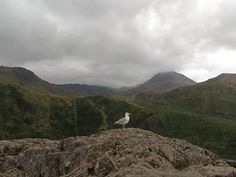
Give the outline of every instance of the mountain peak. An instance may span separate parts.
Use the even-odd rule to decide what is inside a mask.
[[[180,74],[178,72],[174,71],[163,71],[165,72],[160,72],[155,75],[162,74]]]
[[[176,72],[174,71],[170,71],[172,72],[162,72],[155,75],[149,80],[140,86],[142,88],[147,90],[151,90],[153,89],[163,91],[168,91],[173,90],[179,87],[193,85],[197,83],[195,82],[184,75]]]
[[[157,74],[153,76],[151,80],[153,79],[157,79],[166,80],[166,82],[175,81],[182,81],[184,80],[192,83],[195,84],[196,82],[194,81],[182,74],[174,71],[170,71],[168,72],[163,72],[157,73]]]
[[[155,75],[149,80],[133,88],[129,89],[125,91],[125,95],[137,95],[138,93],[149,92],[165,92],[170,91],[176,89],[180,87],[188,86],[196,84],[197,83],[184,75],[174,71],[169,71],[167,72],[162,72],[158,73]]]
[[[1,66],[0,68],[0,72],[7,74],[8,76],[11,75],[11,77],[14,77],[21,80],[22,81],[32,82],[41,79],[37,76],[31,71],[25,68],[21,67],[13,67]]]
[[[0,83],[3,84],[10,84],[12,85],[21,87],[28,90],[28,89],[38,91],[36,92],[45,93],[50,93],[48,92],[52,91],[52,87],[50,83],[41,79],[35,74],[31,71],[25,68],[21,67],[13,67],[1,66],[0,69]]]
[[[19,71],[24,72],[28,72],[33,73],[33,72],[25,68],[21,67],[15,67],[3,66],[4,65],[0,66],[0,70],[3,71],[16,71],[21,72]]]

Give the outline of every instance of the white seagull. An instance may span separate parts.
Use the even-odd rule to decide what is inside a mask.
[[[122,128],[125,128],[125,125],[129,122],[130,118],[129,115],[132,115],[130,113],[126,112],[125,115],[125,117],[124,117],[119,120],[115,122],[115,124],[122,125]]]

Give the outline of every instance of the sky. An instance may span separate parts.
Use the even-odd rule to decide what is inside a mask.
[[[76,83],[114,87],[131,86],[141,83],[149,79],[156,73],[170,71],[176,71],[184,74],[197,82],[203,81],[222,73],[236,73],[236,0],[131,0],[127,1],[115,0],[0,0],[0,65],[26,67],[42,78],[53,83]]]

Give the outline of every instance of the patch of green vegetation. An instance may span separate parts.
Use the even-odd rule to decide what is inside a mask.
[[[173,109],[166,109],[155,114],[151,117],[142,122],[140,125],[141,128],[147,129],[159,134],[170,137],[175,138],[184,139],[193,144],[203,147],[212,151],[224,158],[236,159],[236,147],[235,149],[236,143],[236,121],[226,119],[217,117],[212,117],[198,114],[189,112],[176,111]]]
[[[74,98],[74,99],[61,96],[37,94],[33,92],[29,92],[11,85],[0,86],[0,138],[3,139],[16,138],[37,137],[55,139],[72,136],[81,135],[89,135],[105,129],[118,128],[113,125],[114,122],[124,116],[125,111],[133,113],[133,117],[130,122],[129,126],[136,127],[140,121],[145,120],[150,114],[143,108],[139,106],[106,96],[102,96],[78,98]]]
[[[139,104],[145,105],[149,111],[152,111],[154,116],[144,121],[140,126],[143,128],[148,129],[165,136],[176,138],[184,139],[192,143],[210,150],[221,156],[223,158],[236,159],[236,92],[236,87],[218,83],[203,83],[193,86],[180,88],[170,92],[154,96],[155,99],[151,99],[139,100]]]
[[[195,86],[190,87],[180,88],[174,91],[165,94],[159,97],[159,102],[163,103],[176,109],[184,111],[186,110],[194,112],[201,114],[219,116],[217,117],[222,117],[227,119],[236,120],[236,86],[235,88],[217,84],[218,85],[212,84],[200,84]]]

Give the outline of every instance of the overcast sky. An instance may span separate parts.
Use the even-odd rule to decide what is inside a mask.
[[[83,83],[97,85],[103,85],[115,87],[135,85],[148,79],[156,73],[166,71],[175,71],[180,72],[197,81],[202,81],[215,76],[223,72],[236,73],[236,0],[130,0],[126,1],[120,0],[0,0],[0,65],[15,66],[22,66],[31,70],[44,79],[54,83]]]

